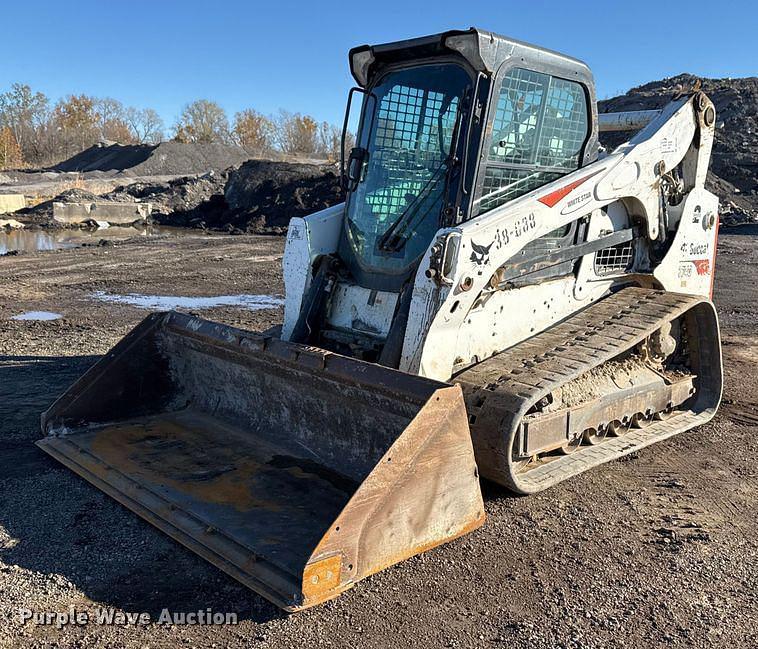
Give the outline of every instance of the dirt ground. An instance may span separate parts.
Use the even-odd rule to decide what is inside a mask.
[[[726,375],[725,402],[713,422],[529,498],[515,497],[491,485],[484,485],[487,523],[473,534],[402,563],[360,583],[337,600],[294,616],[285,614],[147,524],[36,449],[40,413],[71,382],[148,313],[133,306],[95,301],[92,292],[207,296],[237,294],[282,295],[280,261],[284,241],[280,238],[207,236],[137,239],[114,245],[0,258],[0,647],[8,647],[428,647],[758,647],[758,315],[758,227],[721,234],[715,296],[721,319]],[[19,621],[19,610],[65,612],[71,607],[83,612],[103,607],[158,616],[164,607],[175,613],[203,610],[238,614],[238,624],[225,626],[69,626],[59,629]],[[198,312],[205,317],[259,331],[281,320],[281,310],[250,311],[226,306]],[[32,310],[54,311],[64,318],[43,322],[10,320],[13,315]]]

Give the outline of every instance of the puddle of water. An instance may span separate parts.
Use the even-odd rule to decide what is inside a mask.
[[[85,230],[71,229],[46,231],[42,230],[14,230],[7,232],[0,230],[0,255],[15,251],[25,252],[46,251],[75,248],[87,243],[96,243],[103,239],[111,241],[118,241],[137,236],[143,236],[147,237],[159,235],[180,236],[200,235],[199,231],[185,228],[163,227],[138,228],[119,226],[111,226],[92,230]]]
[[[126,304],[140,308],[153,310],[194,309],[204,309],[222,306],[235,306],[250,310],[274,309],[283,306],[285,300],[281,297],[266,295],[254,295],[248,294],[202,297],[168,296],[133,294],[120,295],[97,291],[91,296],[99,300],[112,303]]]
[[[14,320],[21,320],[44,321],[56,320],[62,318],[63,316],[57,313],[44,311],[29,311],[11,317]]]

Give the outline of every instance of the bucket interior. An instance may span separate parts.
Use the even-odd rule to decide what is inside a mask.
[[[278,582],[279,599],[285,598],[282,589],[297,592],[305,567],[316,546],[361,485],[441,384],[341,357],[318,355],[277,340],[270,340],[175,313],[148,318],[61,397],[42,418],[47,436],[39,445],[70,467],[189,546],[184,531],[192,527],[193,544],[201,535],[202,554],[225,569],[241,570],[253,579]]]

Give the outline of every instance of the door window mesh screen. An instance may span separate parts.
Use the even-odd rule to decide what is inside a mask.
[[[580,84],[521,68],[515,68],[508,72],[501,84],[492,124],[492,137],[479,205],[480,212],[491,209],[556,179],[579,167],[579,157],[588,132],[587,107],[584,90]]]
[[[521,163],[533,163],[534,147],[540,111],[549,77],[543,74],[517,68],[507,75],[503,80],[493,122],[493,133],[490,160],[502,162]]]
[[[364,179],[348,197],[346,242],[364,269],[386,273],[405,269],[426,250],[439,225],[444,196],[447,163],[461,99],[472,81],[463,68],[453,64],[426,65],[389,72],[371,91],[370,98],[365,102],[359,142],[367,150],[368,162]]]
[[[573,170],[579,166],[579,155],[587,134],[587,113],[584,92],[579,84],[561,79],[552,78],[546,100],[546,104],[541,127],[537,158],[537,164],[544,166],[554,166]]]
[[[458,99],[454,98],[447,105],[443,104],[444,94],[396,84],[381,101],[378,112],[373,154],[370,161],[369,175],[379,172],[384,180],[381,188],[366,197],[379,223],[400,212],[406,205],[410,197],[417,197],[414,209],[419,212],[419,219],[427,212],[435,208],[441,199],[439,192],[422,192],[435,177],[444,173],[444,163],[447,152],[441,144],[449,143],[454,125]]]
[[[559,178],[562,174],[558,172],[535,171],[526,169],[500,168],[490,166],[486,169],[480,204],[480,211],[484,212]]]

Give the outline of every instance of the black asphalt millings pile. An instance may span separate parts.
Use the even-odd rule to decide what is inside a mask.
[[[80,172],[84,173],[96,171],[109,172],[107,171],[121,172],[139,165],[145,163],[152,154],[159,147],[147,145],[126,145],[114,144],[106,145],[102,143],[95,145],[52,167],[51,171],[66,172]]]
[[[223,195],[224,189],[228,176],[227,172],[210,172],[199,176],[182,177],[166,182],[139,182],[121,186],[106,194],[96,195],[83,189],[70,189],[59,194],[52,199],[21,211],[26,222],[49,227],[64,227],[53,221],[53,202],[67,203],[111,202],[135,202],[150,203],[152,207],[152,216],[155,221],[173,225],[184,225],[211,210],[227,211]]]
[[[210,171],[220,171],[240,164],[249,158],[248,154],[241,148],[234,145],[211,143],[183,143],[171,141],[155,145],[139,145],[101,144],[95,145],[56,165],[52,170],[62,172],[105,172],[122,173],[133,177],[142,176],[183,175],[204,174]]]
[[[214,143],[182,143],[170,141],[159,144],[145,161],[127,170],[130,175],[135,176],[206,174],[211,171],[221,172],[231,167],[239,165],[251,157],[239,146]]]
[[[702,79],[702,88],[715,104],[717,115],[717,129],[707,187],[719,196],[722,222],[727,225],[758,221],[758,77],[730,79]],[[678,91],[690,89],[697,80],[694,75],[684,74],[674,77],[649,83],[632,89],[624,95],[598,102],[599,112],[612,112],[663,108]],[[611,148],[623,140],[625,135],[601,138]]]

